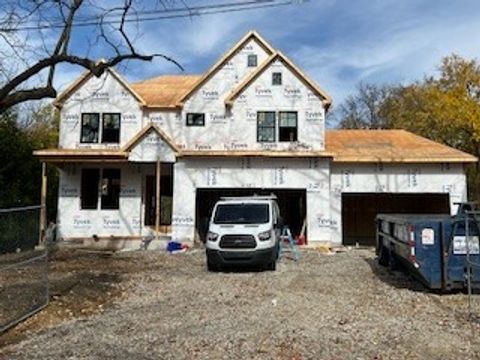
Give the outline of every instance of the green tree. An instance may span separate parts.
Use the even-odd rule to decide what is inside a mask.
[[[32,179],[39,179],[39,173],[35,168],[36,161],[32,155],[33,148],[28,138],[22,130],[18,127],[17,120],[18,114],[14,112],[9,112],[0,118],[0,164],[2,164],[0,168],[0,207],[4,208],[8,207],[30,205],[38,203],[38,182]]]
[[[41,170],[41,164],[38,159],[33,156],[33,150],[41,148],[56,147],[58,139],[58,114],[52,111],[51,106],[30,110],[25,118],[20,119],[18,112],[12,111],[0,115],[0,208],[40,204]],[[58,177],[57,170],[53,167],[48,167],[48,183],[49,187],[47,202],[48,219],[54,220],[56,215],[56,201],[58,185]]]

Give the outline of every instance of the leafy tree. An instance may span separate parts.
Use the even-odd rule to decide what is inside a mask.
[[[41,165],[38,159],[33,156],[33,149],[53,147],[57,146],[58,132],[58,114],[52,112],[52,108],[48,106],[30,111],[28,117],[22,120],[16,111],[9,111],[0,115],[0,165],[0,208],[35,205],[40,203],[41,172]],[[57,170],[53,167],[48,167],[48,177],[47,218],[54,220],[56,215],[56,211],[58,180]]]
[[[398,128],[405,129],[426,137],[480,157],[480,64],[475,60],[466,60],[457,55],[451,55],[442,60],[437,77],[427,77],[422,80],[406,86],[399,85],[384,87],[380,87],[373,85],[360,85],[358,93],[348,99],[341,107],[341,118],[338,126],[345,128]],[[477,167],[471,167],[467,170],[471,198],[480,199],[480,169],[477,163]]]
[[[35,178],[39,179],[38,171],[32,172],[35,167],[35,160],[32,155],[33,148],[27,137],[17,125],[17,118],[18,114],[14,112],[9,112],[0,117],[0,162],[2,165],[0,168],[0,208],[8,207],[30,205],[38,203],[37,188],[37,184],[31,179]]]
[[[437,79],[432,77],[408,86],[398,86],[393,89],[390,94],[381,105],[380,112],[382,116],[387,117],[394,127],[406,129],[456,148],[469,152],[476,155],[480,155],[480,98],[474,90],[480,88],[480,66],[475,60],[469,61],[455,55],[443,59],[440,69],[440,75]]]

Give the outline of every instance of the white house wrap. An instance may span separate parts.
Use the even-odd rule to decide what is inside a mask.
[[[285,220],[296,236],[304,236],[309,243],[324,241],[335,243],[371,243],[374,215],[378,212],[398,211],[400,203],[403,211],[432,212],[455,212],[455,202],[466,200],[465,164],[478,161],[472,156],[401,130],[381,131],[325,131],[325,116],[331,103],[331,98],[284,55],[274,49],[254,31],[247,34],[203,76],[162,76],[130,85],[111,68],[100,79],[87,72],[55,101],[61,112],[59,148],[35,151],[40,160],[57,165],[60,172],[60,185],[58,197],[58,236],[64,240],[115,247],[140,247],[140,240],[150,240],[159,232],[162,238],[193,242],[204,237],[206,220],[216,199],[224,195],[276,193]],[[153,241],[152,247],[161,244]]]

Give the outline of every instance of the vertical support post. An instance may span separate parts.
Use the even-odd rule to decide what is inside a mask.
[[[157,241],[159,238],[160,215],[160,186],[161,168],[161,164],[159,159],[158,158],[156,165],[156,196],[155,217],[155,230],[156,234],[155,237]]]
[[[472,308],[471,303],[472,291],[471,282],[472,272],[470,260],[470,250],[469,246],[470,244],[469,237],[470,239],[469,228],[469,220],[470,212],[466,210],[465,215],[465,236],[466,252],[466,256],[467,268],[466,266],[467,274],[467,281],[468,303],[468,311],[470,319],[472,316]]]
[[[44,239],[44,237],[46,229],[46,207],[47,185],[47,164],[44,162],[42,162],[42,173],[41,178],[42,176],[41,189],[41,206],[40,213],[39,236],[39,244],[41,244]]]

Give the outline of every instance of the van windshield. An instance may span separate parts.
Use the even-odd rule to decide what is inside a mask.
[[[269,222],[269,204],[222,204],[217,206],[214,218],[214,224],[261,224]]]

